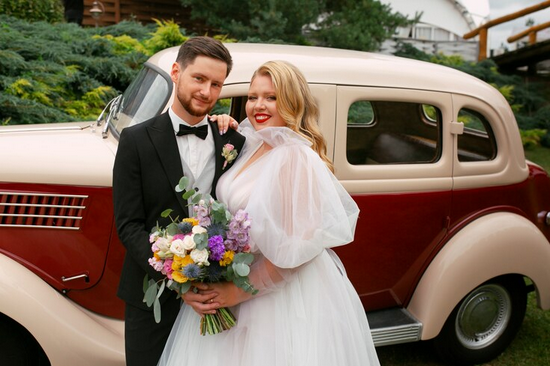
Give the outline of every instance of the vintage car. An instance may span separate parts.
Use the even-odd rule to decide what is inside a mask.
[[[354,243],[336,249],[367,311],[375,343],[380,346],[430,339],[444,360],[464,365],[485,362],[501,354],[519,330],[525,313],[527,293],[535,290],[539,308],[550,309],[550,180],[543,168],[525,160],[517,123],[507,102],[496,89],[473,77],[447,67],[389,56],[344,50],[311,47],[228,43],[235,67],[225,82],[219,106],[240,121],[244,118],[247,91],[252,72],[265,61],[275,59],[287,60],[302,69],[320,106],[320,125],[328,144],[328,153],[335,165],[335,174],[359,205],[361,212]],[[96,122],[68,123],[34,126],[5,126],[0,128],[0,259],[0,358],[10,365],[36,364],[96,366],[124,365],[123,302],[115,296],[124,250],[115,231],[111,194],[112,171],[120,130],[166,111],[174,94],[169,72],[178,48],[169,48],[151,57],[126,91],[110,103]]]

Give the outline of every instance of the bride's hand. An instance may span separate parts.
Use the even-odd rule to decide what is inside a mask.
[[[231,307],[239,304],[247,300],[252,296],[240,288],[236,286],[233,282],[222,282],[218,283],[213,283],[209,284],[210,290],[205,293],[216,293],[217,295],[213,297],[214,304],[219,304],[218,308],[219,307]]]
[[[225,134],[230,126],[233,130],[237,130],[239,125],[238,122],[229,115],[225,114],[220,114],[222,115],[210,115],[209,117],[210,121],[215,122],[218,124],[218,128],[221,135]]]
[[[207,284],[201,283],[193,284],[193,288],[182,295],[182,298],[185,303],[193,308],[198,314],[202,316],[206,314],[215,314],[217,310],[221,305],[213,300],[218,294],[217,292],[212,290]]]

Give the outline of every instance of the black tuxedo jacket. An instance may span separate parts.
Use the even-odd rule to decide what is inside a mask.
[[[148,260],[152,255],[149,237],[152,228],[158,224],[164,226],[170,223],[170,219],[161,219],[160,214],[167,209],[173,209],[171,217],[187,218],[187,204],[175,188],[183,174],[181,160],[172,123],[167,112],[145,122],[124,129],[121,134],[113,171],[113,197],[115,220],[118,236],[126,248],[126,252],[118,292],[118,296],[128,303],[144,309],[148,309],[143,300],[143,280],[146,273],[157,281],[163,277],[148,264]],[[246,138],[230,128],[225,135],[220,135],[216,124],[211,124],[215,145],[216,167],[212,190],[214,194],[218,178],[231,166],[233,162],[223,170],[224,159],[221,154],[224,145],[231,142],[240,153]],[[161,299],[162,303],[169,296],[175,297],[171,291],[165,291]]]

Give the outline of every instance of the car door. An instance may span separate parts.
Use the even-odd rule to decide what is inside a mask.
[[[447,229],[452,195],[452,139],[451,132],[452,100],[449,94],[405,89],[338,86],[337,91],[337,100],[333,157],[337,176],[344,186],[357,202],[361,210],[354,243],[336,249],[345,266],[349,277],[360,295],[366,310],[372,310],[406,305],[419,279],[430,260],[434,256]]]

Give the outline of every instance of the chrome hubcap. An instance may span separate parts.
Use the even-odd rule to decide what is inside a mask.
[[[510,319],[512,308],[510,295],[505,288],[499,285],[489,284],[480,287],[470,294],[462,303],[457,315],[455,327],[458,339],[466,348],[473,349],[478,349],[486,347],[500,337],[506,329]]]

